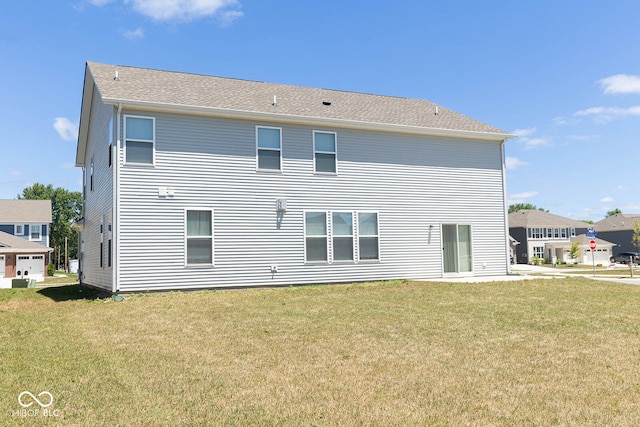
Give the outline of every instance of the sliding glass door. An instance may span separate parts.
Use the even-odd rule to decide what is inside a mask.
[[[471,230],[470,225],[456,224],[442,224],[443,255],[444,273],[463,273],[472,271],[472,253]]]

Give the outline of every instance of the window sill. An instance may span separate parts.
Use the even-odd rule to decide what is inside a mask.
[[[187,269],[210,269],[214,267],[214,264],[186,264],[185,267]]]
[[[131,167],[150,168],[155,168],[155,164],[143,163],[126,162],[122,164],[124,165],[122,166]]]
[[[280,169],[256,169],[256,172],[263,173],[282,174],[282,170]]]
[[[338,176],[338,173],[336,172],[322,172],[314,171],[314,175],[321,176]]]

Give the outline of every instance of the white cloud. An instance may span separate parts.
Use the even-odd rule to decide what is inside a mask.
[[[145,34],[144,35],[144,30],[139,27],[134,30],[126,30],[123,32],[123,36],[128,39],[130,40],[134,40],[143,38]]]
[[[543,138],[542,137],[538,138],[531,138],[524,141],[525,147],[525,149],[531,149],[536,148],[542,146],[551,146],[551,139],[547,138]]]
[[[222,27],[226,27],[230,26],[233,22],[243,16],[244,14],[243,12],[236,10],[225,11],[221,12],[218,16],[218,21]]]
[[[517,129],[512,132],[512,133],[518,137],[527,137],[534,134],[535,133],[537,129],[535,128],[529,128],[525,129]]]
[[[526,150],[536,148],[542,146],[552,146],[552,140],[548,138],[543,137],[539,137],[533,138],[532,136],[536,133],[537,129],[535,128],[529,128],[525,129],[517,129],[513,132],[518,138],[518,142],[524,144]]]
[[[75,168],[75,164],[73,163],[63,163],[65,164],[61,164],[60,167],[62,169],[73,169]]]
[[[244,14],[238,10],[229,11],[224,9],[240,5],[237,0],[123,0],[125,4],[131,5],[134,10],[157,21],[174,21],[174,20],[186,22],[205,17],[212,16],[219,14],[223,22],[230,23]]]
[[[512,170],[516,169],[519,167],[528,165],[529,163],[523,161],[517,158],[513,157],[506,157],[505,160],[505,164],[507,169]]]
[[[615,201],[615,199],[611,197],[604,197],[600,199],[600,202],[605,203],[611,203]]]
[[[112,2],[114,0],[86,0],[92,5],[100,7]]]
[[[78,124],[73,122],[67,118],[63,117],[57,117],[54,121],[53,127],[59,135],[61,139],[68,141],[73,141],[77,140],[78,136]]]
[[[9,174],[14,177],[22,176],[24,172],[16,170],[11,170]]]
[[[600,80],[598,82],[602,87],[605,94],[629,94],[631,93],[640,94],[640,76],[629,75],[625,74],[616,74],[618,75],[613,75]]]
[[[597,123],[608,123],[618,118],[630,116],[640,116],[640,105],[626,108],[614,107],[593,107],[578,111],[573,115],[578,116],[593,116],[593,120]]]

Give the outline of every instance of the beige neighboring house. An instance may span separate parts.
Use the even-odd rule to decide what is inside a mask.
[[[50,259],[50,253],[54,250],[48,246],[50,230],[52,220],[51,201],[47,200],[0,200],[0,287],[11,287],[11,279],[21,277],[42,280],[46,274],[46,267]]]
[[[579,263],[591,264],[594,260],[596,264],[608,264],[612,253],[612,248],[615,244],[596,237],[596,249],[592,252],[590,248],[590,239],[585,235],[590,225],[584,222],[575,220],[538,210],[521,210],[509,214],[509,232],[511,237],[521,243],[515,247],[515,262],[523,264],[534,262],[538,259],[545,259],[549,262],[573,262],[568,253],[572,244],[577,241],[580,245],[580,256],[575,261]]]

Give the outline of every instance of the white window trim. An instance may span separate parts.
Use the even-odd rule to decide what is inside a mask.
[[[357,248],[356,237],[356,232],[355,217],[357,217],[357,213],[353,211],[343,210],[334,210],[330,212],[330,227],[328,230],[331,239],[330,248],[331,249],[328,253],[329,263],[342,264],[352,264],[356,262],[358,257],[356,252]],[[350,237],[352,241],[352,259],[346,260],[336,260],[334,257],[335,252],[334,249],[334,239],[337,238],[341,238]],[[333,233],[334,228],[333,219],[333,213],[347,213],[351,214],[351,235],[337,235]]]
[[[146,167],[155,167],[155,151],[156,139],[156,118],[152,116],[129,115],[125,114],[124,117],[123,133],[124,147],[123,153],[124,155],[124,165],[130,165]],[[148,119],[152,120],[152,130],[153,136],[152,140],[139,139],[131,138],[127,138],[126,135],[127,118],[131,118]],[[148,163],[128,162],[126,153],[128,141],[135,142],[149,143],[152,144],[152,162]]]
[[[183,227],[184,233],[184,266],[187,268],[199,269],[206,268],[212,268],[215,264],[215,245],[214,240],[215,240],[214,217],[214,210],[210,208],[202,207],[190,207],[184,209]],[[189,237],[187,235],[187,221],[188,211],[211,211],[211,244],[212,262],[209,264],[189,264],[187,254],[187,242]],[[193,238],[207,238],[210,236],[199,236],[197,237],[193,236]]]
[[[442,261],[442,271],[443,277],[469,277],[474,275],[475,269],[475,264],[476,256],[474,242],[474,227],[472,223],[466,222],[448,222],[440,224],[440,230],[442,246],[444,247],[443,229],[445,225],[456,225],[457,241],[458,251],[457,255],[458,259],[458,270],[460,270],[460,226],[467,226],[469,227],[471,251],[471,270],[462,272],[461,271],[455,272],[444,272],[444,258]]]
[[[349,264],[362,264],[381,263],[382,258],[380,250],[380,215],[379,211],[365,210],[329,210],[314,209],[303,211],[303,225],[304,263],[313,265],[324,264],[336,264],[340,265]],[[307,237],[306,230],[306,213],[325,213],[326,228],[327,232],[325,236],[327,243],[327,260],[321,261],[307,261],[307,248],[306,241]],[[349,237],[347,236],[335,236],[333,233],[333,212],[340,213],[351,213],[352,217],[352,228],[353,260],[334,260],[333,238],[337,237]],[[360,259],[360,247],[359,243],[360,237],[377,237],[377,249],[378,259],[364,260]],[[361,214],[376,214],[378,235],[370,235],[360,236],[359,231],[358,215]]]
[[[304,251],[303,258],[305,264],[328,264],[330,259],[330,244],[329,215],[329,211],[317,210],[307,210],[302,212],[303,228],[303,243]],[[327,260],[319,260],[307,261],[307,246],[306,241],[307,237],[318,238],[325,238],[327,247]],[[326,234],[323,236],[307,236],[306,229],[306,213],[325,213],[325,222]]]
[[[15,225],[14,226],[14,235],[17,236],[24,236],[24,225],[22,224],[17,224]],[[20,231],[18,231],[18,227],[20,227]]]
[[[94,190],[95,185],[94,182],[94,159],[95,158],[91,157],[90,164],[90,169],[89,176],[90,174],[89,181],[90,191],[93,192]]]
[[[314,172],[315,174],[324,175],[338,175],[338,159],[337,155],[338,147],[338,143],[337,132],[327,131],[313,130],[313,152]],[[335,149],[333,152],[316,150],[315,145],[316,135],[317,133],[332,134],[334,135]],[[331,154],[335,156],[335,172],[326,172],[317,170],[316,159],[316,154]]]
[[[40,224],[30,224],[29,227],[29,240],[32,241],[41,241],[43,240],[42,231],[42,225]],[[32,238],[33,231],[34,227],[38,227],[39,229],[39,238]]]
[[[282,173],[283,165],[283,158],[282,149],[283,145],[282,140],[283,136],[282,127],[276,127],[257,125],[255,128],[255,143],[256,151],[255,155],[256,159],[256,171],[265,172],[278,173]],[[279,143],[280,147],[279,149],[271,148],[260,148],[258,145],[258,129],[277,129],[279,132]],[[280,153],[279,160],[279,169],[268,169],[259,167],[259,150],[270,151],[276,151]]]
[[[381,263],[380,242],[380,216],[379,211],[355,211],[356,217],[355,222],[357,229],[357,240],[358,238],[357,247],[358,248],[357,261],[359,263]],[[359,239],[362,237],[377,237],[377,247],[378,259],[360,259],[360,244]],[[377,235],[360,235],[359,222],[358,214],[375,214],[377,223]]]

